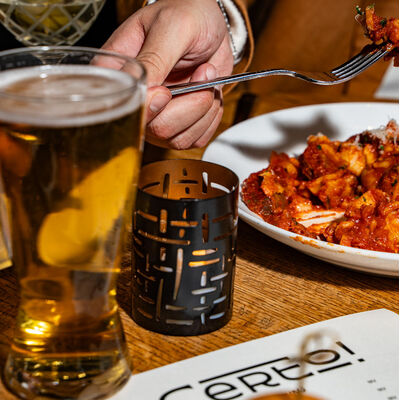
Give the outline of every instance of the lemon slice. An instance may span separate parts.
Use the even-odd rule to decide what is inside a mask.
[[[67,198],[74,200],[59,211],[48,214],[43,221],[38,234],[37,247],[39,257],[48,265],[61,267],[76,265],[82,267],[101,263],[104,243],[118,218],[122,216],[127,201],[132,194],[133,184],[136,180],[139,170],[137,163],[139,159],[137,151],[133,148],[126,148],[115,157],[99,168],[91,173],[84,179],[68,194]],[[114,237],[115,242],[117,246],[119,237]]]

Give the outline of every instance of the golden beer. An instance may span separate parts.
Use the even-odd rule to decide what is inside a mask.
[[[129,73],[94,65],[56,65],[17,68],[0,72],[0,157],[3,185],[10,207],[13,262],[18,271],[21,296],[14,337],[4,374],[6,386],[25,399],[41,398],[98,399],[117,391],[129,378],[131,371],[116,300],[116,281],[120,266],[120,240],[130,219],[136,187],[143,139],[143,107],[145,88],[143,77],[133,78]]]

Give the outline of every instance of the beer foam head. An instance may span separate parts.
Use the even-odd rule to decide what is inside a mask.
[[[127,73],[119,70],[89,65],[53,65],[51,66],[37,66],[4,71],[0,72],[0,121],[12,123],[24,123],[43,126],[54,127],[80,126],[101,123],[119,118],[138,109],[144,101],[145,91],[145,85]]]

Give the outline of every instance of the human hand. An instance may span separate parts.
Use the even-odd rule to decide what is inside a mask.
[[[203,147],[210,140],[222,117],[222,94],[220,89],[208,89],[171,98],[171,92],[164,86],[183,82],[204,80],[231,74],[233,67],[233,57],[230,45],[230,41],[224,18],[216,0],[160,0],[154,4],[142,8],[125,21],[112,35],[102,48],[137,58],[146,67],[149,87],[146,109],[147,124],[146,131],[146,140],[158,146],[179,149],[185,149],[193,147]]]

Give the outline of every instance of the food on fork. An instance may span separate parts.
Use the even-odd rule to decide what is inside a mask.
[[[241,197],[249,209],[271,224],[291,232],[337,244],[371,250],[398,253],[399,249],[399,218],[398,213],[399,195],[398,124],[392,120],[382,129],[366,131],[352,136],[345,141],[332,141],[321,133],[309,137],[305,151],[297,158],[281,153],[272,152],[269,167],[251,174],[242,184]]]
[[[357,14],[356,18],[364,28],[365,34],[374,44],[379,45],[386,42],[386,47],[390,52],[387,58],[395,57],[395,66],[399,66],[399,56],[398,52],[399,42],[399,19],[394,17],[388,18],[384,18],[376,15],[374,5],[366,6],[365,12],[362,11],[360,7],[357,6]]]

